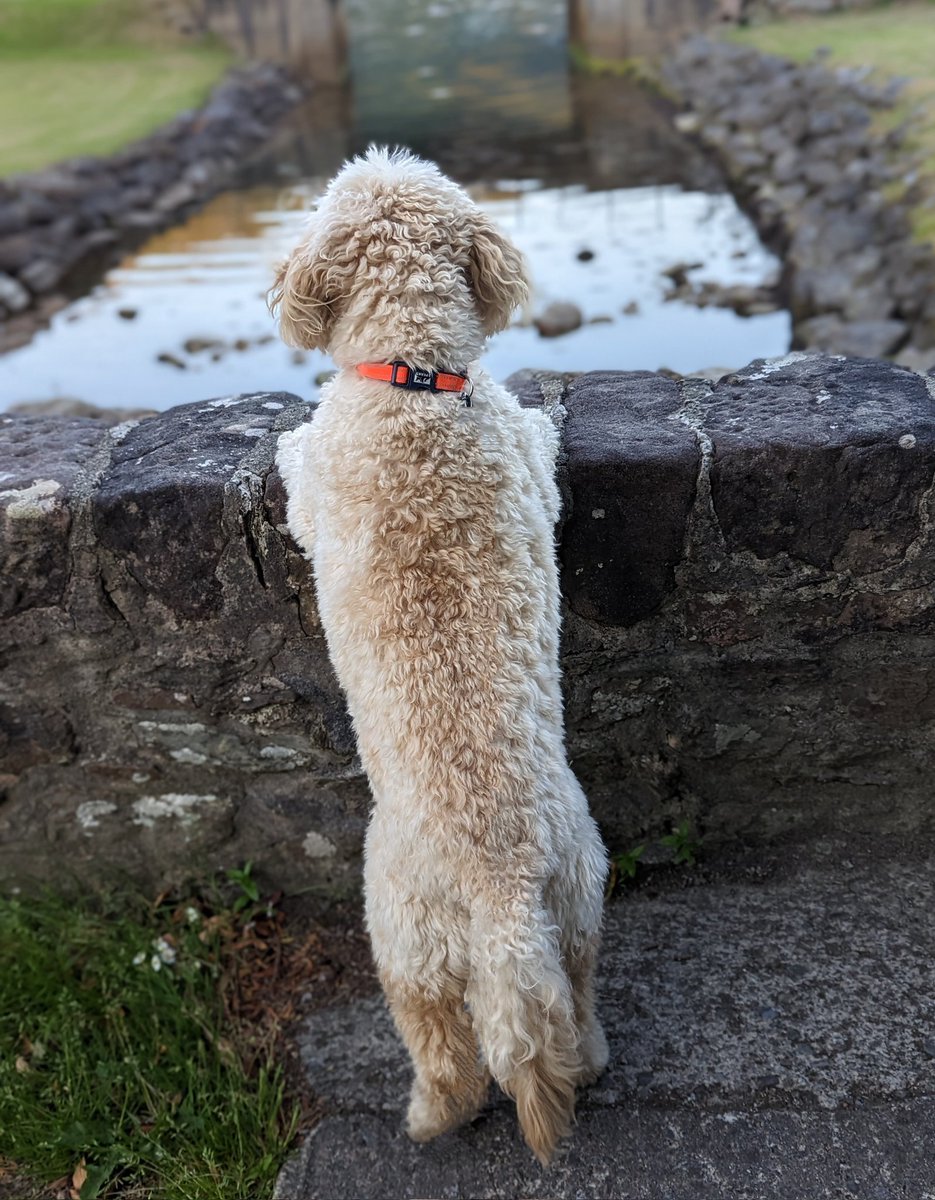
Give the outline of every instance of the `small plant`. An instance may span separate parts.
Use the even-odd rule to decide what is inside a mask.
[[[612,856],[606,894],[610,897],[623,880],[635,880],[641,858],[646,848],[646,843],[641,843],[624,852]]]
[[[671,833],[660,839],[662,845],[672,850],[674,864],[681,865],[694,866],[700,849],[700,843],[689,820],[684,819],[675,827]]]
[[[249,861],[241,868],[233,868],[226,871],[226,878],[232,883],[239,887],[240,893],[233,902],[231,910],[235,913],[240,913],[250,905],[258,903],[260,898],[259,886],[252,875],[253,861]]]

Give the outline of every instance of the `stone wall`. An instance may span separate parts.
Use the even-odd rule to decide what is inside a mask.
[[[866,835],[935,833],[930,779],[935,740],[935,379],[878,361],[792,356],[751,366],[714,384],[642,372],[515,377],[523,402],[564,405],[563,518],[564,665],[570,754],[611,847],[620,848],[688,816],[711,844],[809,837],[846,828]],[[273,393],[208,401],[107,430],[81,419],[0,416],[0,878],[7,885],[126,877],[147,887],[252,859],[263,881],[329,898],[354,889],[369,798],[340,694],[328,663],[308,569],[284,529],[284,494],[273,460],[276,434],[312,416],[297,398]]]
[[[340,0],[201,0],[196,6],[175,7],[176,23],[195,32],[208,30],[218,36],[240,56],[253,60],[282,61],[301,69],[306,78],[318,84],[340,84],[346,77],[346,37],[344,5]],[[192,7],[199,19],[193,30]]]

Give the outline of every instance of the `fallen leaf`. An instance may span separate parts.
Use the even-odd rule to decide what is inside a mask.
[[[85,1159],[82,1158],[72,1174],[71,1185],[70,1200],[80,1200],[80,1193],[83,1186],[87,1179],[88,1173],[86,1169]]]

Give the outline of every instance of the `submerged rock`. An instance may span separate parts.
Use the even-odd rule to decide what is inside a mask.
[[[548,338],[557,337],[578,329],[583,324],[583,314],[578,306],[570,302],[553,302],[547,306],[544,311],[534,318],[533,323],[541,336]]]
[[[13,314],[22,311],[30,305],[30,296],[26,289],[14,278],[4,273],[0,273],[0,306]]]
[[[172,366],[178,369],[183,370],[187,369],[185,362],[170,352],[162,352],[156,356],[157,362]]]
[[[695,284],[687,280],[683,285],[671,289],[664,297],[666,301],[680,301],[694,305],[699,308],[714,307],[728,308],[744,318],[774,312],[783,308],[774,285],[723,285],[709,280]]]

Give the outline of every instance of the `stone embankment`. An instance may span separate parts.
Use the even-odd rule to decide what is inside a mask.
[[[749,367],[713,383],[640,372],[518,376],[513,383],[524,401],[564,412],[560,552],[565,609],[563,655],[569,752],[611,848],[624,848],[687,818],[712,845],[851,833],[859,837],[932,834],[931,765],[935,751],[935,379],[878,361],[796,356]],[[129,878],[144,887],[252,859],[265,883],[316,891],[324,901],[355,889],[369,797],[340,692],[329,665],[308,568],[284,528],[284,493],[273,459],[278,433],[314,416],[298,398],[276,393],[207,401],[106,430],[92,419],[0,416],[0,877],[3,882]]]
[[[794,318],[794,346],[873,356],[898,355],[916,367],[935,363],[935,251],[913,240],[908,199],[894,200],[891,190],[910,183],[913,166],[902,149],[903,132],[876,133],[873,124],[875,111],[893,105],[899,85],[878,88],[869,83],[863,71],[829,69],[818,61],[802,66],[743,47],[697,37],[683,44],[665,66],[666,81],[691,108],[676,119],[680,128],[696,135],[720,156],[736,193],[766,239],[784,259],[783,291]]]
[[[0,352],[28,339],[36,324],[62,306],[69,291],[86,283],[149,234],[178,222],[191,210],[231,184],[247,156],[267,141],[275,124],[303,95],[280,66],[260,65],[231,73],[213,92],[204,108],[181,115],[159,130],[110,157],[72,159],[40,172],[0,180]]]

